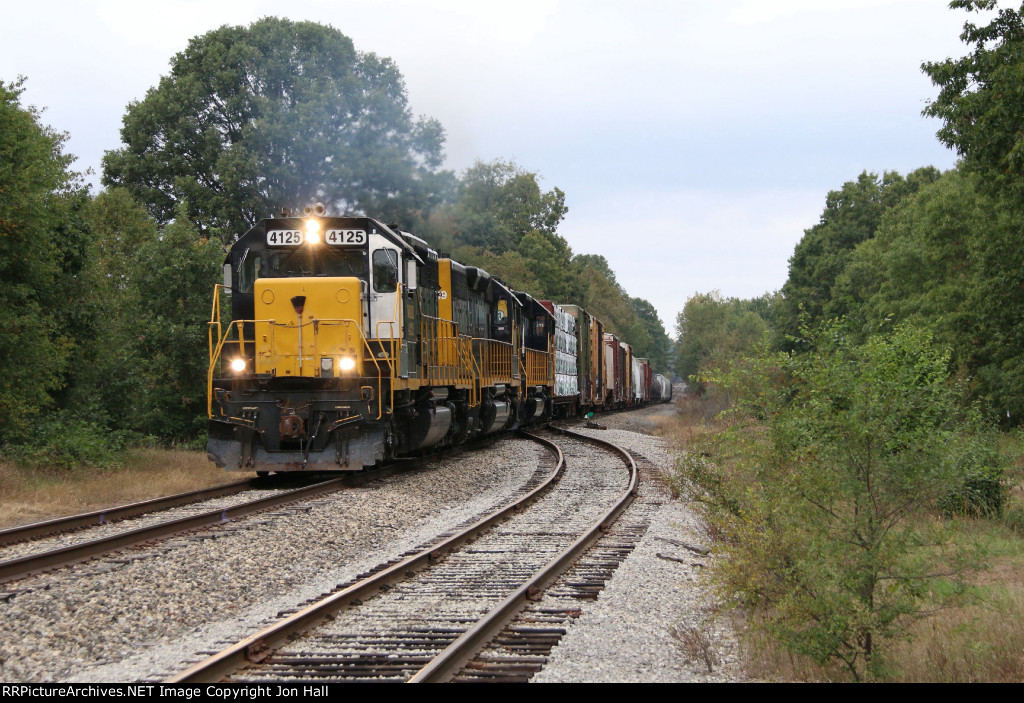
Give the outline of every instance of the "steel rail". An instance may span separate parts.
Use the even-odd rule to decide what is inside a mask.
[[[108,524],[147,513],[211,499],[236,494],[251,489],[263,487],[266,482],[262,479],[254,478],[176,494],[79,514],[51,519],[29,524],[0,529],[0,547],[93,526]]]
[[[229,522],[235,519],[343,488],[359,485],[400,472],[418,469],[427,461],[437,459],[438,454],[357,473],[348,473],[338,477],[234,506],[214,510],[129,531],[83,543],[6,561],[0,563],[0,584],[44,571],[77,563],[131,546],[208,526]]]
[[[442,558],[449,552],[472,540],[526,505],[552,486],[564,469],[564,458],[561,451],[554,443],[526,432],[519,433],[549,447],[557,457],[556,466],[546,480],[522,497],[439,544],[412,555],[369,577],[351,585],[314,603],[273,625],[190,667],[174,677],[167,679],[164,683],[187,683],[216,682],[250,663],[259,662],[280,646],[329,619],[337,612],[356,601],[365,599],[423,569]]]
[[[560,575],[590,546],[594,543],[632,502],[637,493],[638,475],[636,463],[626,450],[609,442],[552,426],[555,431],[586,441],[602,445],[619,454],[627,464],[630,472],[629,485],[613,506],[578,539],[539,570],[501,603],[497,605],[411,678],[407,683],[437,683],[450,681],[453,676],[499,633],[530,599],[535,597]]]

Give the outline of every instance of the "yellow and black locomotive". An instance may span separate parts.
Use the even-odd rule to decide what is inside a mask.
[[[424,240],[367,217],[327,217],[320,206],[302,216],[282,216],[261,221],[233,244],[225,264],[225,283],[216,287],[210,330],[210,362],[208,380],[208,456],[220,467],[261,472],[359,470],[390,458],[434,447],[458,445],[471,438],[580,411],[640,403],[650,398],[650,368],[582,309],[533,299],[528,293],[514,291],[481,269],[462,265],[430,248]],[[230,321],[221,319],[221,290],[230,293]]]
[[[421,239],[365,217],[329,217],[317,214],[263,220],[234,243],[225,266],[225,284],[217,287],[210,327],[209,424],[208,454],[213,461],[232,470],[358,470],[397,455],[444,444],[456,445],[471,437],[498,431],[524,419],[541,419],[550,412],[551,362],[548,352],[553,325],[523,327],[523,311],[532,305],[483,271],[440,256]],[[230,291],[231,322],[220,321],[220,290]]]

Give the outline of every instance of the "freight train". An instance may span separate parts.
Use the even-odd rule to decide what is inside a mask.
[[[558,305],[515,290],[480,268],[464,265],[437,252],[422,239],[367,217],[328,217],[319,205],[300,216],[293,212],[262,220],[233,243],[224,265],[224,283],[216,285],[209,328],[208,417],[208,456],[220,468],[259,472],[360,470],[392,458],[434,448],[458,445],[475,437],[573,415],[671,399],[671,384],[579,305]]]

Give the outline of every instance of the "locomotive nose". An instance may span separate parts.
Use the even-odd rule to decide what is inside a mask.
[[[319,377],[358,374],[363,355],[362,297],[360,279],[352,277],[296,277],[258,279],[255,285],[255,373],[280,377]]]

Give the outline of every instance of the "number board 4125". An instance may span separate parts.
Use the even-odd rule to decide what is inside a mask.
[[[328,244],[335,245],[362,245],[367,243],[367,236],[365,230],[355,229],[330,229],[326,231],[325,240]]]
[[[268,246],[297,246],[303,244],[303,238],[301,230],[270,230],[266,232]]]

